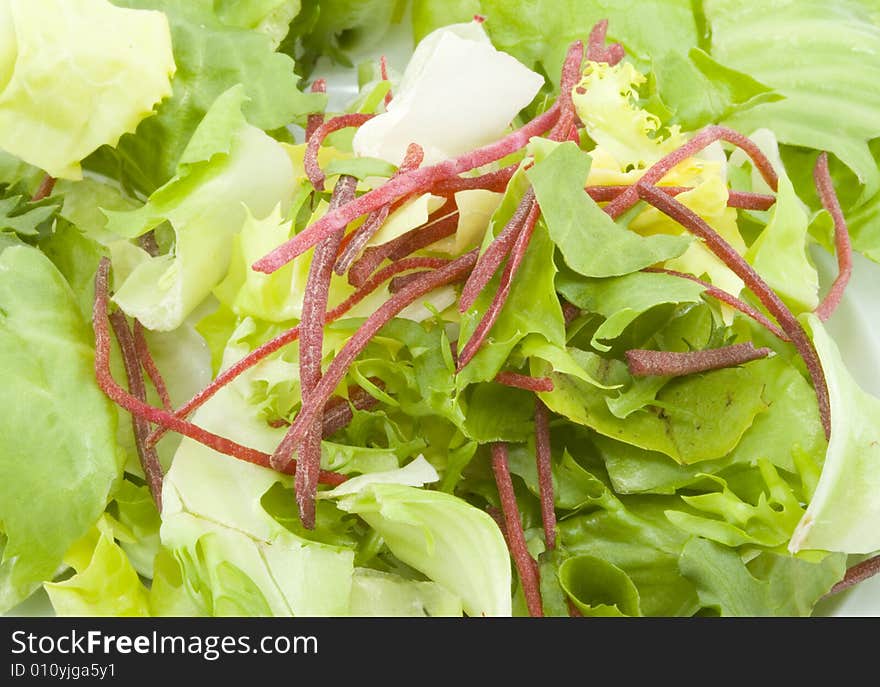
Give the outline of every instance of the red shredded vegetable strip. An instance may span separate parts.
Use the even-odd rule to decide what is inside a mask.
[[[814,179],[818,194],[823,206],[832,216],[834,227],[834,235],[838,265],[838,274],[828,293],[816,309],[816,313],[823,321],[828,319],[840,303],[852,272],[852,248],[846,222],[837,197],[829,171],[827,153],[821,152],[814,169]]]
[[[538,570],[537,565],[528,550],[517,504],[508,463],[507,444],[500,442],[492,443],[492,467],[501,503],[501,507],[505,525],[504,530],[512,558],[517,569],[524,594],[530,617],[543,617],[543,611]]]
[[[459,311],[464,312],[469,309],[486,286],[491,280],[504,260],[510,252],[525,222],[535,203],[535,195],[533,189],[529,188],[524,195],[510,219],[505,226],[491,242],[480,256],[474,269],[463,288],[459,304]]]
[[[697,214],[673,198],[645,182],[638,182],[637,191],[639,196],[704,241],[706,246],[740,277],[776,319],[798,350],[808,369],[816,392],[819,410],[826,438],[830,438],[831,424],[831,411],[828,390],[821,362],[812,343],[796,318],[790,310],[744,258]]]
[[[325,121],[313,132],[312,136],[308,138],[304,158],[304,165],[307,176],[317,191],[324,191],[325,176],[319,165],[318,158],[319,150],[324,140],[329,134],[342,129],[359,126],[376,115],[363,113],[350,113],[337,116]],[[349,222],[345,222],[335,229],[344,228]],[[328,235],[334,233],[328,231]]]
[[[386,110],[393,98],[391,89],[386,56],[383,54],[380,58],[380,73],[382,80],[389,82],[389,89],[384,97],[384,103]]]
[[[165,409],[171,411],[173,408],[164,379],[159,370],[150,352],[145,336],[145,329],[139,320],[135,319],[133,329],[134,342],[138,358],[144,370],[147,374],[160,399],[162,404]]]
[[[744,314],[763,326],[781,340],[787,342],[791,341],[788,335],[775,323],[758,310],[739,298],[693,275],[663,268],[645,268],[644,271],[663,273],[693,281],[702,285],[705,289],[706,294]]]
[[[767,194],[735,191],[731,190],[728,194],[727,206],[734,208],[766,211],[775,204],[776,200],[774,196]],[[592,199],[597,202],[613,201],[622,193],[632,187],[615,185],[603,186],[588,186],[584,189]],[[670,195],[675,196],[694,189],[688,187],[674,186],[658,186],[657,188]]]
[[[511,250],[510,256],[502,273],[499,287],[495,293],[491,302],[485,313],[467,342],[461,350],[457,362],[457,367],[459,371],[472,360],[485,340],[497,320],[510,292],[514,278],[524,258],[530,239],[535,227],[540,211],[537,201],[533,201],[530,210]]]
[[[457,176],[441,180],[432,188],[432,192],[440,195],[454,193],[465,190],[481,189],[499,192],[504,192],[513,175],[520,166],[517,162],[501,169],[476,176],[462,177]]]
[[[335,273],[343,275],[373,236],[377,233],[388,217],[391,210],[391,204],[387,204],[369,214],[362,225],[352,232],[346,246],[342,249],[334,267]],[[417,169],[421,164],[424,158],[424,152],[421,146],[412,142],[407,148],[404,158],[396,173],[392,177]]]
[[[831,596],[862,582],[880,573],[880,555],[867,559],[847,569],[844,578],[835,584],[825,596]]]
[[[57,180],[54,176],[46,174],[37,190],[34,194],[31,199],[32,202],[36,202],[45,198],[51,195]]]
[[[579,120],[572,100],[571,91],[581,79],[582,72],[581,67],[584,56],[584,46],[582,41],[577,40],[570,45],[563,64],[560,82],[560,94],[557,101],[560,105],[560,117],[548,136],[551,140],[562,141],[570,138],[572,129]]]
[[[540,399],[536,397],[535,410],[535,431],[536,463],[539,485],[542,519],[545,538],[545,545],[547,550],[555,550],[556,542],[556,521],[554,492],[552,474],[552,464],[548,409]]]
[[[419,257],[407,258],[411,265],[423,268],[418,271],[400,275],[393,278],[390,282],[388,288],[389,293],[393,294],[399,291],[409,284],[420,279],[434,269],[438,269],[452,260],[445,258]]]
[[[623,46],[617,43],[609,45],[605,45],[608,20],[606,19],[597,23],[591,31],[588,41],[588,46],[587,59],[594,62],[605,62],[612,66],[616,65],[626,55]]]
[[[489,164],[523,148],[533,136],[540,135],[552,127],[559,115],[559,105],[555,105],[522,127],[496,142],[457,157],[398,176],[379,187],[363,194],[354,201],[326,214],[285,243],[254,263],[253,269],[265,273],[272,273],[335,231],[357,218],[401,197],[427,192],[440,180],[457,176],[464,172]]]
[[[303,300],[300,324],[299,366],[302,402],[307,403],[315,386],[321,378],[321,364],[323,353],[324,327],[333,267],[344,231],[343,227],[316,246],[310,264]],[[298,467],[295,476],[295,492],[301,521],[306,529],[313,529],[315,525],[318,476],[320,468],[323,402],[300,448]],[[355,197],[358,180],[353,176],[341,175],[335,186],[329,205],[329,212],[350,201]],[[281,469],[293,460],[292,454],[284,455],[277,451],[273,454],[272,467]]]
[[[641,178],[640,183],[646,185],[655,185],[677,165],[702,150],[715,141],[722,140],[737,146],[747,153],[764,179],[773,190],[777,189],[778,179],[772,164],[754,142],[736,131],[723,126],[711,125],[703,129],[684,145],[664,157],[647,170]],[[637,203],[639,198],[639,184],[628,188],[603,209],[611,218],[616,218]]]
[[[308,115],[305,133],[305,139],[308,143],[318,129],[324,122],[324,116],[321,112]],[[316,79],[312,84],[310,90],[314,93],[326,93],[326,81],[323,79]]]
[[[309,398],[302,406],[289,431],[276,450],[276,454],[282,456],[291,454],[301,442],[305,433],[327,400],[344,377],[351,364],[383,326],[408,306],[426,294],[437,288],[462,279],[473,267],[476,257],[476,249],[463,255],[446,265],[426,275],[423,279],[408,285],[380,306],[349,339],[333,359]]]
[[[668,376],[673,377],[737,366],[755,360],[767,357],[773,351],[767,347],[756,348],[751,341],[717,348],[684,352],[632,349],[625,352],[630,373],[635,377],[656,376]]]
[[[386,259],[396,261],[441,240],[454,234],[457,230],[459,213],[455,211],[434,219],[430,219],[429,222],[385,243],[367,248],[358,260],[353,263],[349,269],[348,276],[349,283],[356,287],[362,285],[381,263]]]
[[[175,416],[184,419],[205,403],[221,389],[240,375],[283,347],[298,340],[301,328],[297,325],[266,342],[238,361],[219,373],[217,377],[176,411]],[[351,296],[327,313],[325,323],[332,322],[345,314],[385,282],[401,272],[421,266],[421,261],[414,265],[411,259],[405,259],[387,266],[373,275]],[[167,429],[160,426],[147,439],[147,444],[154,444],[163,437]]]
[[[93,327],[95,338],[95,375],[99,386],[108,398],[132,414],[188,437],[214,450],[241,460],[269,468],[269,455],[215,434],[161,409],[145,403],[124,389],[113,379],[110,367],[110,338],[108,322],[109,288],[109,259],[102,258],[95,279],[95,298],[93,316]],[[346,477],[335,472],[322,471],[320,482],[335,486],[345,481]],[[286,469],[287,474],[293,474],[295,467],[291,465]]]
[[[495,375],[494,381],[502,385],[534,392],[549,392],[553,391],[554,387],[552,380],[547,377],[534,377],[517,373],[510,371],[501,371]]]
[[[123,311],[117,310],[108,316],[114,331],[121,352],[130,394],[141,402],[146,402],[146,391],[135,341]],[[136,449],[150,493],[158,509],[161,513],[162,497],[163,472],[156,449],[145,445],[145,440],[150,430],[149,421],[136,414],[132,414],[132,423]]]

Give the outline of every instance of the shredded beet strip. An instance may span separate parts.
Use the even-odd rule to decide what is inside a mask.
[[[512,558],[517,569],[530,616],[535,617],[543,617],[543,610],[537,565],[528,550],[517,504],[508,463],[507,445],[502,442],[492,443],[492,467],[500,498],[505,526],[504,530]]]
[[[606,46],[605,43],[608,24],[608,20],[606,19],[597,23],[592,29],[588,39],[588,46],[587,59],[594,62],[605,62],[612,66],[616,65],[626,55],[623,46],[617,43]]]
[[[460,191],[479,189],[497,192],[504,192],[512,177],[519,167],[518,162],[503,168],[477,176],[467,177],[453,177],[439,181],[433,188],[433,192],[439,195],[449,193],[453,194]]]
[[[680,163],[702,150],[715,141],[722,140],[741,148],[751,159],[764,179],[773,190],[777,189],[778,179],[771,163],[756,144],[738,132],[723,126],[711,125],[704,128],[685,144],[660,160],[647,170],[639,182],[647,185],[655,185],[670,171]],[[638,184],[628,188],[604,208],[605,212],[615,219],[638,202],[639,196]]]
[[[556,522],[554,492],[552,476],[552,462],[548,410],[540,398],[536,398],[535,409],[535,431],[536,463],[539,485],[539,490],[546,549],[551,550],[555,549],[556,543]]]
[[[258,450],[244,446],[199,427],[164,410],[145,403],[118,385],[112,376],[110,368],[110,337],[108,324],[109,284],[109,260],[103,257],[96,275],[96,282],[93,324],[96,345],[95,354],[95,375],[100,388],[111,400],[134,415],[193,439],[214,450],[229,456],[268,468],[270,456]],[[328,471],[322,471],[321,482],[333,486],[339,485],[347,479],[344,475]],[[292,465],[286,470],[287,474],[293,474],[296,467]]]
[[[847,225],[836,194],[828,167],[827,153],[821,152],[814,169],[814,179],[818,194],[823,206],[832,216],[834,227],[834,235],[838,265],[838,274],[828,293],[815,311],[822,321],[827,320],[838,306],[841,300],[852,273],[852,250]]]
[[[145,336],[145,329],[139,320],[135,319],[134,322],[133,332],[135,348],[140,363],[150,380],[159,397],[164,408],[169,411],[173,411],[173,406],[171,402],[165,382],[150,352]]]
[[[307,403],[311,394],[321,377],[321,363],[323,355],[324,326],[333,267],[344,231],[343,227],[316,246],[310,264],[303,300],[300,327],[299,367],[302,403]],[[318,476],[320,470],[323,402],[299,450],[299,461],[295,476],[295,494],[301,521],[308,530],[315,527]],[[341,175],[334,189],[329,205],[329,212],[350,201],[355,197],[358,180],[351,175]],[[279,469],[289,464],[293,459],[292,453],[284,454],[276,451],[272,458],[272,467]]]
[[[547,377],[534,377],[509,371],[501,371],[495,376],[494,381],[502,385],[534,392],[549,392],[553,391],[554,387],[552,380]]]
[[[463,288],[459,304],[459,311],[463,313],[469,309],[486,286],[491,280],[504,260],[508,256],[536,202],[533,189],[529,187],[510,219],[505,226],[491,242],[480,256],[474,269]]]
[[[827,440],[831,430],[831,412],[828,390],[821,362],[812,343],[796,318],[778,296],[742,256],[699,216],[681,203],[646,182],[639,182],[636,188],[640,197],[702,239],[707,247],[714,253],[735,273],[739,276],[776,319],[798,350],[806,365],[811,377],[817,397],[820,415]]]
[[[379,330],[406,307],[435,289],[460,280],[472,269],[476,259],[476,249],[425,276],[422,280],[412,283],[394,295],[369,316],[359,329],[353,334],[334,358],[310,396],[308,402],[304,402],[288,433],[284,438],[276,451],[276,455],[290,455],[302,441],[306,432],[337,386],[344,377],[349,367]]]
[[[349,283],[357,287],[361,286],[385,259],[396,261],[452,235],[457,231],[459,213],[455,211],[436,218],[431,219],[426,224],[411,230],[392,240],[376,246],[368,247],[363,253],[351,266],[348,273]]]
[[[766,211],[775,204],[776,200],[774,196],[767,194],[733,191],[729,191],[727,205],[734,208]],[[613,201],[622,193],[632,187],[624,185],[587,186],[585,190],[592,199],[597,202]],[[656,187],[669,195],[675,196],[694,189],[689,187],[673,186]]]
[[[560,116],[549,135],[550,140],[563,141],[570,138],[572,129],[579,120],[572,99],[571,92],[580,80],[582,75],[581,67],[584,56],[584,46],[581,40],[573,42],[569,47],[562,68],[560,83],[560,94],[557,101],[560,106]]]
[[[37,190],[31,198],[31,202],[36,202],[50,196],[57,181],[55,177],[46,174]]]
[[[755,348],[752,342],[746,342],[713,349],[698,350],[685,352],[661,351],[642,349],[632,349],[625,352],[630,373],[635,377],[658,376],[667,376],[674,377],[737,366],[755,360],[767,357],[773,351],[767,347]]]
[[[357,218],[401,197],[427,192],[441,180],[457,176],[464,172],[489,164],[523,148],[533,136],[540,135],[551,128],[559,116],[559,105],[555,105],[521,128],[496,142],[454,158],[398,176],[379,187],[360,196],[356,200],[328,213],[253,264],[253,269],[266,273],[272,273],[335,231]]]
[[[130,394],[142,402],[146,402],[146,391],[134,339],[123,311],[117,310],[110,314],[109,318],[121,351]],[[161,512],[163,473],[156,449],[145,445],[145,440],[150,430],[150,424],[142,417],[132,413],[132,424],[136,448],[149,490],[158,510]]]
[[[437,269],[452,261],[451,259],[426,257],[414,257],[407,259],[409,263],[425,268],[416,272],[400,275],[393,278],[390,282],[388,287],[389,293],[394,294],[404,288],[409,284],[421,278],[427,274],[432,270]]]
[[[523,260],[540,213],[537,201],[533,201],[531,208],[513,246],[508,260],[502,273],[500,283],[488,308],[472,334],[460,352],[457,362],[457,367],[459,371],[472,360],[485,340],[497,320],[511,291],[513,280]]]
[[[662,273],[690,280],[702,285],[705,289],[706,294],[746,315],[764,327],[782,341],[791,342],[790,337],[775,323],[758,310],[739,298],[693,275],[663,268],[646,268],[642,271]]]
[[[864,581],[875,575],[880,574],[880,555],[867,559],[849,568],[841,581],[837,582],[825,596],[827,597],[836,594]]]
[[[380,58],[380,73],[382,80],[389,82],[389,89],[384,97],[384,103],[386,110],[393,98],[392,92],[390,86],[390,82],[386,57],[383,54]]]
[[[581,309],[575,305],[564,299],[561,299],[561,307],[565,324],[567,326],[571,324],[581,313]]]
[[[185,418],[205,403],[221,389],[240,375],[283,347],[298,340],[301,328],[297,325],[273,338],[218,374],[215,379],[174,413],[177,418]],[[385,282],[401,272],[424,266],[421,258],[409,258],[400,260],[383,268],[370,277],[359,289],[326,315],[325,324],[340,318]],[[160,426],[147,439],[147,445],[153,445],[161,439],[169,428]]]
[[[308,115],[305,133],[305,138],[307,142],[312,138],[314,134],[324,122],[324,116],[321,112]],[[314,93],[326,93],[326,81],[323,79],[316,79],[312,84],[310,90]]]
[[[322,437],[327,438],[346,427],[353,419],[352,407],[357,410],[371,410],[379,406],[379,401],[362,388],[358,386],[351,386],[348,390],[348,398],[337,396],[331,397],[325,405],[323,412],[323,422]],[[371,382],[383,389],[384,384],[377,378],[370,378]]]
[[[348,242],[338,257],[334,269],[337,274],[343,275],[368,243],[379,230],[389,216],[392,205],[387,204],[369,214],[362,225],[353,231]],[[424,159],[424,152],[421,146],[412,142],[407,148],[404,158],[395,174],[391,178],[418,168]]]
[[[304,166],[306,174],[316,190],[320,192],[324,190],[325,175],[319,166],[318,157],[320,148],[324,140],[329,134],[342,129],[359,126],[376,115],[363,113],[351,113],[334,117],[322,123],[308,139],[304,156]],[[349,222],[345,222],[340,228],[344,228]],[[328,231],[328,235],[334,233]]]

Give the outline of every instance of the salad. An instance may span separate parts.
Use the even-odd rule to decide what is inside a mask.
[[[0,0],[0,610],[10,614],[43,595],[58,615],[183,616],[807,616],[820,602],[880,572],[880,400],[861,389],[827,324],[848,293],[854,265],[877,274],[880,256],[880,10],[868,0],[568,2],[493,0]],[[323,74],[329,64],[357,75],[357,92],[338,108]],[[381,52],[387,31],[405,25],[415,39],[408,60],[392,61]]]

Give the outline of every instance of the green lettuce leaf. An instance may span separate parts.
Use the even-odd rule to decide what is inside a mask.
[[[15,245],[0,252],[0,375],[4,381],[0,388],[0,517],[7,542],[3,552],[4,586],[0,591],[0,608],[7,609],[30,594],[41,581],[51,578],[68,548],[88,530],[104,510],[121,473],[121,457],[115,440],[117,412],[98,388],[94,375],[92,334],[84,321],[73,292],[49,259],[35,248]],[[76,495],[59,499],[59,494]]]
[[[600,558],[587,555],[578,555],[565,560],[558,568],[558,574],[562,588],[583,615],[589,617],[595,616],[602,617],[636,616],[640,615],[638,590],[628,575],[619,568]]]
[[[805,316],[824,370],[831,401],[832,429],[823,471],[814,495],[789,544],[792,553],[808,548],[853,553],[869,553],[880,549],[880,536],[873,525],[880,514],[880,400],[862,390],[847,370],[837,347],[816,315],[809,314]]]
[[[245,96],[242,86],[236,86],[222,95],[205,117],[185,152],[177,176],[153,194],[146,205],[133,212],[109,212],[107,230],[121,235],[137,236],[167,220],[174,227],[176,238],[174,252],[154,257],[143,254],[142,260],[117,289],[115,300],[126,313],[139,319],[148,329],[167,330],[177,328],[223,278],[228,269],[232,247],[231,237],[241,229],[248,212],[259,218],[266,217],[278,204],[284,212],[291,201],[293,192],[293,165],[280,144],[244,120],[241,109]]]
[[[767,7],[730,0],[705,0],[703,8],[711,33],[711,55],[721,63],[746,73],[785,96],[784,100],[762,104],[734,115],[728,123],[746,133],[761,127],[772,129],[782,143],[831,151],[856,172],[865,189],[865,197],[872,195],[880,188],[880,174],[866,142],[880,135],[880,124],[876,116],[880,99],[873,85],[880,76],[880,29],[871,13],[871,3],[846,0],[829,5],[821,0],[780,0]]]
[[[104,0],[3,0],[0,4],[0,116],[0,147],[56,177],[81,178],[80,161],[104,144],[115,145],[123,134],[134,131],[140,121],[152,114],[154,105],[171,94],[170,78],[176,73],[168,22],[162,13],[134,11],[119,8]]]
[[[395,556],[459,597],[465,612],[470,616],[506,616],[511,614],[511,570],[509,554],[501,531],[489,515],[459,498],[446,493],[397,484],[372,482],[356,494],[339,499],[339,507],[364,519],[382,538]]]
[[[114,0],[117,5],[134,8],[159,10],[167,16],[170,26],[177,72],[172,83],[173,96],[160,107],[156,116],[144,121],[133,135],[122,137],[116,151],[104,149],[87,161],[88,166],[124,182],[129,187],[147,196],[172,178],[183,153],[200,122],[219,96],[238,84],[243,88],[247,99],[243,106],[248,121],[260,129],[272,131],[283,127],[311,112],[322,110],[326,97],[320,94],[301,93],[290,56],[275,52],[274,38],[262,31],[226,24],[215,13],[215,0]]]
[[[569,267],[580,274],[590,277],[602,277],[624,275],[650,265],[681,255],[692,241],[688,236],[659,235],[643,237],[622,227],[609,217],[583,190],[590,170],[590,157],[578,149],[574,143],[566,143],[559,146],[543,160],[528,170],[526,175],[533,186],[551,239],[559,249]]]
[[[393,574],[366,568],[356,568],[353,577],[351,597],[350,614],[357,617],[419,617],[462,616],[461,600],[440,585],[429,581],[410,580]]]

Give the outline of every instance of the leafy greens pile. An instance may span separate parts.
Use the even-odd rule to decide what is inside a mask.
[[[205,0],[0,0],[0,609],[7,613],[43,587],[58,615],[810,615],[819,600],[871,574],[880,545],[880,403],[854,382],[824,324],[844,295],[855,251],[880,262],[880,95],[880,10],[870,0],[743,2],[729,0],[618,2]],[[402,73],[378,59],[358,66],[360,92],[343,112],[328,112],[320,57],[351,65],[399,21],[411,21],[418,48]],[[832,285],[821,284],[813,254],[833,253],[839,270]]]

